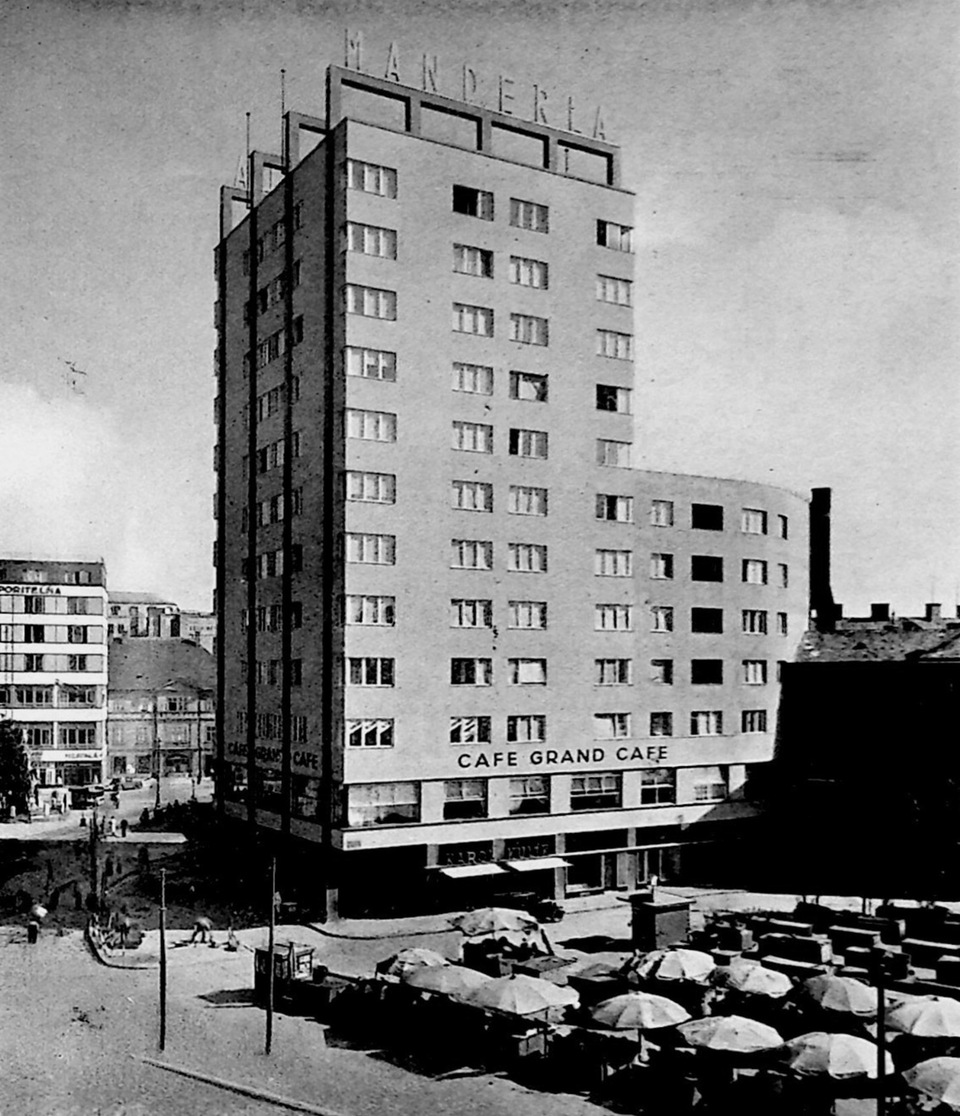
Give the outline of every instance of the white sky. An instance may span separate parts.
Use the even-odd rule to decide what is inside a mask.
[[[604,103],[608,137],[624,147],[624,184],[637,192],[637,436],[643,467],[769,480],[801,491],[824,484],[834,489],[834,591],[850,613],[880,599],[909,614],[933,598],[952,608],[960,579],[960,399],[958,395],[958,38],[960,7],[953,0],[667,1],[625,3],[358,2],[354,3],[60,3],[7,0],[0,11],[0,199],[5,265],[0,294],[0,552],[88,550],[104,554],[113,587],[161,592],[188,607],[209,608],[212,581],[213,254],[219,184],[232,181],[244,144],[244,112],[252,111],[255,146],[279,146],[279,69],[287,68],[287,106],[322,116],[324,67],[342,61],[344,27],[363,29],[368,72],[382,74],[391,40],[398,44],[402,80],[419,85],[421,53],[439,55],[442,90],[456,95],[463,63],[473,64],[490,92],[500,72],[516,80],[518,115],[526,115],[534,81],[547,88],[551,107],[570,94],[583,109]],[[66,385],[61,357],[86,370],[84,395]]]

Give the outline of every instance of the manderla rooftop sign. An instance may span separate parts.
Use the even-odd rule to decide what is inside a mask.
[[[361,73],[413,87],[417,80],[423,91],[450,98],[549,127],[607,142],[603,109],[599,104],[587,110],[577,106],[573,97],[550,93],[541,84],[524,82],[502,73],[491,74],[481,71],[469,64],[442,73],[437,54],[422,53],[419,67],[404,60],[403,66],[396,42],[390,42],[385,51],[374,51],[367,48],[362,31],[346,29],[344,35],[344,67]]]

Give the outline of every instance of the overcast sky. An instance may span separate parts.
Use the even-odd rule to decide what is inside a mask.
[[[366,71],[383,76],[391,42],[396,42],[402,81],[419,86],[422,53],[438,54],[441,90],[458,96],[463,63],[473,66],[491,106],[499,73],[515,79],[517,115],[528,116],[534,82],[547,90],[549,112],[573,95],[587,131],[600,101],[609,138],[624,148],[624,185],[637,192],[637,444],[642,467],[758,479],[805,491],[820,485],[834,489],[834,591],[850,613],[882,600],[909,614],[933,598],[953,609],[960,580],[960,389],[958,385],[958,37],[960,6],[953,0],[767,0],[657,0],[647,3],[412,3],[65,3],[5,0],[0,12],[0,218],[4,243],[0,309],[0,552],[102,553],[112,587],[160,592],[187,607],[211,607],[214,257],[219,184],[232,181],[244,148],[244,113],[251,110],[254,146],[274,150],[280,145],[279,69],[287,68],[287,107],[322,116],[324,66],[344,62],[344,28],[363,30]],[[87,373],[72,387],[63,358]]]

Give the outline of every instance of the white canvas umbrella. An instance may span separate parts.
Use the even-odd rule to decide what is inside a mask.
[[[612,997],[596,1005],[590,1012],[591,1021],[601,1026],[614,1029],[632,1029],[646,1031],[675,1026],[690,1020],[691,1016],[684,1008],[668,998],[649,993],[636,991]]]
[[[852,1035],[821,1032],[811,1032],[794,1038],[786,1043],[780,1055],[785,1063],[797,1073],[805,1076],[826,1077],[838,1080],[860,1077],[875,1079],[877,1075],[877,1048],[874,1043]],[[890,1075],[895,1071],[890,1054],[885,1054],[885,1072]]]
[[[520,1015],[533,1014],[556,1006],[575,1006],[579,1004],[579,995],[575,990],[521,974],[491,979],[475,989],[467,997],[472,1004]]]

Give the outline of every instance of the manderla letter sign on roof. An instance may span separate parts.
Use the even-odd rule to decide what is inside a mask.
[[[531,83],[525,86],[506,74],[497,74],[495,79],[486,76],[469,64],[463,64],[460,70],[458,88],[453,92],[440,89],[440,69],[437,55],[424,53],[421,57],[421,86],[423,91],[454,98],[510,116],[523,113],[524,118],[538,124],[563,130],[579,135],[587,134],[578,124],[591,116],[578,110],[573,97],[550,97],[542,85]],[[344,35],[344,67],[376,77],[381,75],[364,66],[364,41],[362,32],[346,29]],[[395,41],[388,45],[382,77],[386,80],[411,86],[410,81],[402,83],[399,52]],[[591,137],[596,140],[607,141],[603,109],[598,104],[593,111]]]

